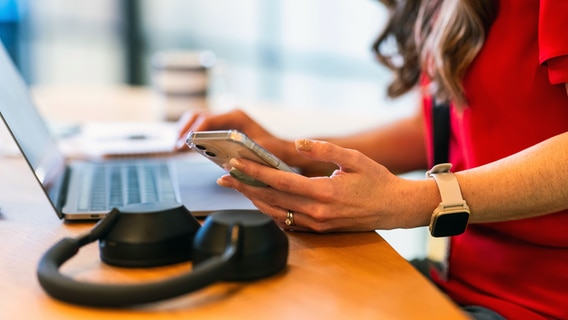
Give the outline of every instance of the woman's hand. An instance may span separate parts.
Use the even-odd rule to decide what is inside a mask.
[[[272,145],[277,145],[281,140],[275,137],[262,127],[243,111],[239,109],[221,114],[213,114],[205,112],[197,113],[187,113],[182,116],[179,121],[179,133],[177,146],[179,150],[186,149],[185,140],[189,131],[227,130],[232,129],[238,130],[246,134],[251,138],[268,149],[271,149]]]
[[[229,130],[231,129],[238,130],[244,133],[256,142],[283,160],[294,150],[293,142],[280,139],[270,133],[244,112],[238,108],[234,110],[223,114],[199,113],[187,113],[179,119],[180,126],[178,140],[176,144],[178,151],[187,150],[188,148],[185,142],[187,135],[190,131]]]
[[[280,226],[286,229],[321,232],[340,231],[368,231],[378,229],[388,229],[420,226],[428,223],[432,210],[439,201],[435,182],[426,180],[422,181],[411,181],[402,179],[392,174],[384,167],[357,151],[342,148],[327,142],[300,139],[296,141],[296,147],[299,153],[313,160],[332,162],[338,166],[331,176],[310,178],[300,175],[281,171],[244,159],[232,159],[231,164],[242,172],[269,185],[265,188],[252,187],[238,181],[229,175],[222,176],[218,181],[221,186],[234,188],[249,198],[260,211],[273,217]],[[293,212],[295,226],[289,226],[285,224],[288,210]]]

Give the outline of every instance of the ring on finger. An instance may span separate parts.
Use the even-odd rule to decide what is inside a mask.
[[[294,217],[294,212],[290,210],[287,211],[287,216],[285,222],[286,225],[289,226],[295,226]]]

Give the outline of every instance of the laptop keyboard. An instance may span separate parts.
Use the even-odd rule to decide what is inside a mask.
[[[171,178],[168,165],[164,163],[121,163],[100,165],[95,168],[92,175],[90,192],[88,194],[88,199],[83,199],[79,201],[79,209],[82,211],[102,211],[131,204],[162,201],[176,201],[176,196],[173,184]]]

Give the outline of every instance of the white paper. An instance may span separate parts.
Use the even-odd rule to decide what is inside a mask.
[[[79,158],[135,156],[148,155],[148,156],[171,153],[174,152],[178,134],[176,123],[166,122],[101,122],[99,123],[89,123],[81,126],[76,134],[65,137],[59,139],[59,144],[62,152],[70,157]]]

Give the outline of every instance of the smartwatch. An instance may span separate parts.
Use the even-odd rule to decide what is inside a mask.
[[[457,180],[454,174],[450,172],[452,164],[448,163],[442,163],[435,166],[425,174],[427,177],[431,177],[436,181],[441,197],[442,201],[434,211],[429,226],[430,232],[433,237],[442,237],[453,236],[461,234],[465,231],[468,223],[470,212],[469,208],[466,202],[462,197],[461,191]]]

